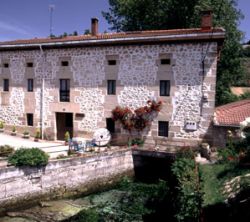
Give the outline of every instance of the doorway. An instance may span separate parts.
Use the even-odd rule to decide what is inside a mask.
[[[73,113],[56,113],[56,118],[57,136],[57,140],[64,140],[65,133],[68,131],[70,134],[70,138],[74,137],[73,136]]]

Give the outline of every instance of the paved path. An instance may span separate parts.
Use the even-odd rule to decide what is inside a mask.
[[[0,145],[9,145],[17,149],[21,147],[29,148],[36,147],[41,149],[49,154],[51,158],[54,158],[61,154],[67,155],[68,146],[65,146],[63,141],[54,142],[48,141],[44,141],[40,140],[39,142],[35,142],[34,143],[33,138],[29,139],[25,139],[20,137],[21,136],[12,136],[5,133],[0,133]]]

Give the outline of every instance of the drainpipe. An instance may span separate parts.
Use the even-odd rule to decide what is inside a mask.
[[[42,79],[41,94],[41,101],[40,118],[41,123],[40,125],[41,137],[43,141],[44,137],[44,131],[43,133],[44,127],[44,115],[43,117],[44,111],[44,85],[45,87],[44,80],[44,76],[43,78],[44,73],[42,73]],[[44,52],[42,48],[42,45],[39,45],[40,50],[42,57],[43,61],[42,62],[42,72],[44,71],[45,61]]]

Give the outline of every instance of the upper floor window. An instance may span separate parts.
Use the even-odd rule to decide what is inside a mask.
[[[9,79],[3,79],[3,91],[9,91]]]
[[[110,95],[115,95],[116,93],[116,80],[107,80],[107,94]]]
[[[33,79],[28,79],[27,82],[27,91],[29,92],[33,92]]]
[[[169,96],[170,94],[170,80],[160,80],[160,96]]]
[[[70,100],[70,79],[60,79],[60,102],[69,102]]]
[[[33,63],[32,62],[28,62],[26,65],[26,66],[31,68],[32,66],[33,68]]]
[[[8,68],[9,67],[9,63],[4,63],[3,66],[4,68]]]
[[[158,124],[158,136],[167,137],[168,137],[169,126],[169,122],[165,121],[159,121]]]
[[[161,65],[170,65],[171,60],[169,59],[161,59]]]
[[[108,60],[108,65],[116,65],[116,60],[112,59],[113,60]]]
[[[67,61],[61,61],[61,66],[69,66],[69,62]]]

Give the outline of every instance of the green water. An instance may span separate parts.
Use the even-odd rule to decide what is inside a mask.
[[[24,210],[12,212],[8,212],[7,216],[0,218],[0,222],[55,222],[59,221],[68,222],[89,222],[106,221],[110,222],[115,221],[144,221],[145,215],[149,215],[154,213],[158,204],[166,197],[168,189],[166,183],[162,182],[155,184],[134,183],[126,179],[125,179],[115,188],[111,190],[87,196],[80,197],[76,199],[70,198],[62,200],[43,202],[41,202],[39,206],[35,206]]]

